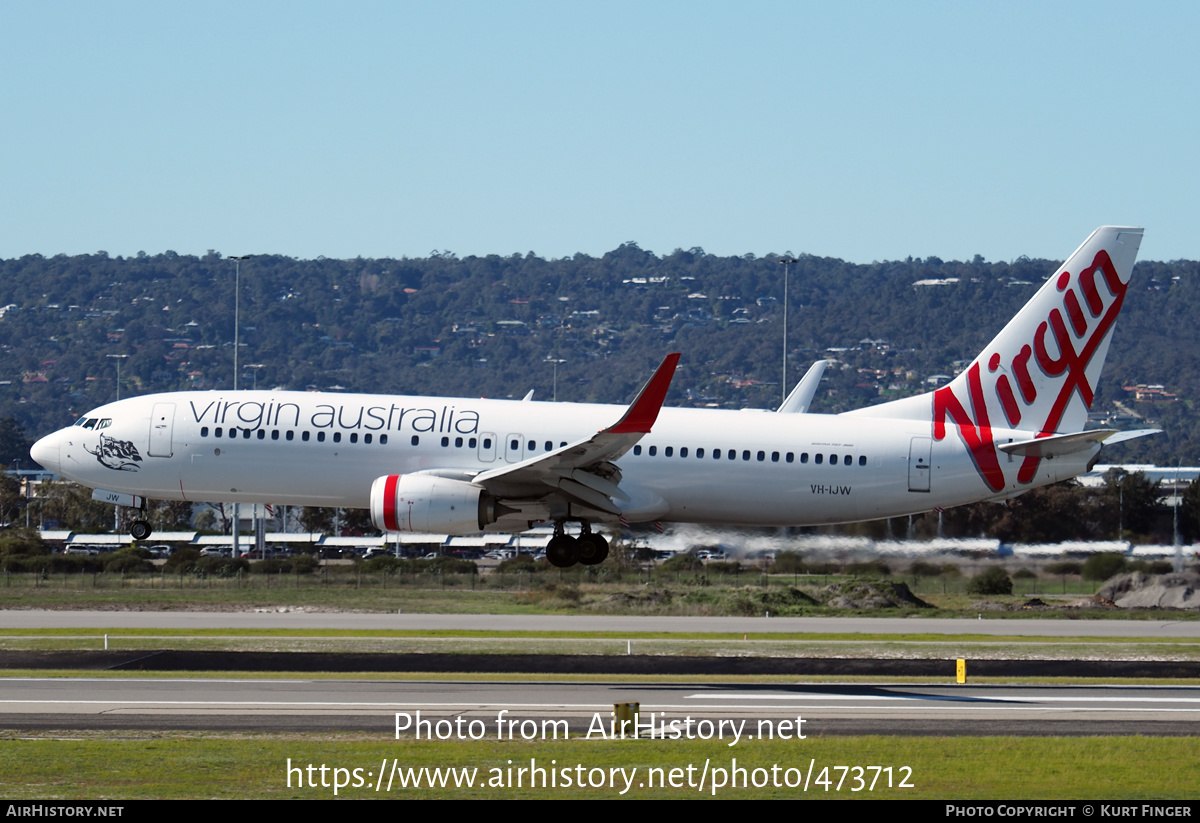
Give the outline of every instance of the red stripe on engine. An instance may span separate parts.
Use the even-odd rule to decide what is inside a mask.
[[[390,531],[399,531],[396,515],[396,489],[399,477],[398,475],[392,475],[387,477],[385,484],[383,504],[383,515],[385,530]]]

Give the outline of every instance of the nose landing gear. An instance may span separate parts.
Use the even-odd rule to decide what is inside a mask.
[[[583,520],[581,534],[577,538],[566,534],[562,521],[556,521],[554,535],[547,545],[546,556],[551,565],[561,568],[568,568],[578,563],[585,565],[598,565],[609,555],[609,543],[602,535],[592,532],[588,522]]]

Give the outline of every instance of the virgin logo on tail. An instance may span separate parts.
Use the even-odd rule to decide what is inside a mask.
[[[933,392],[933,432],[935,440],[945,439],[947,417],[956,426],[974,461],[979,474],[994,492],[1004,490],[1006,483],[992,432],[993,414],[1008,424],[1003,428],[1033,431],[1038,438],[1055,434],[1075,393],[1089,409],[1094,398],[1094,390],[1086,371],[1104,343],[1123,304],[1128,285],[1122,282],[1108,252],[1101,248],[1075,279],[1065,268],[1054,281],[1054,292],[1046,286],[1030,304],[1034,307],[1050,301],[1052,306],[1029,340],[1013,353],[1015,346],[1004,332],[972,363],[965,376]],[[1016,477],[1021,484],[1033,481],[1041,458],[1027,455]],[[1097,287],[1102,277],[1106,291]],[[967,397],[957,394],[965,388]]]

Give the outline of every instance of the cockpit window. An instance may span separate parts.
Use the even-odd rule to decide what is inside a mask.
[[[109,427],[112,423],[112,418],[105,418],[100,420],[96,425],[97,430],[103,429]]]
[[[82,426],[86,429],[93,429],[98,421],[95,419],[87,419]]]
[[[81,417],[75,422],[74,426],[85,427],[89,424],[95,422],[85,417]]]

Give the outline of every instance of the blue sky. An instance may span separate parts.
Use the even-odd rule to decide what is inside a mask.
[[[0,258],[33,253],[277,253],[300,257],[422,257],[436,249],[468,254],[600,254],[630,240],[661,255],[697,245],[716,255],[802,251],[860,262],[916,256],[1062,259],[1101,223],[1146,226],[1141,259],[1200,258],[1195,202],[1200,191],[1200,76],[1194,50],[1200,27],[1200,4],[1190,3],[520,2],[72,2],[1,0]]]

